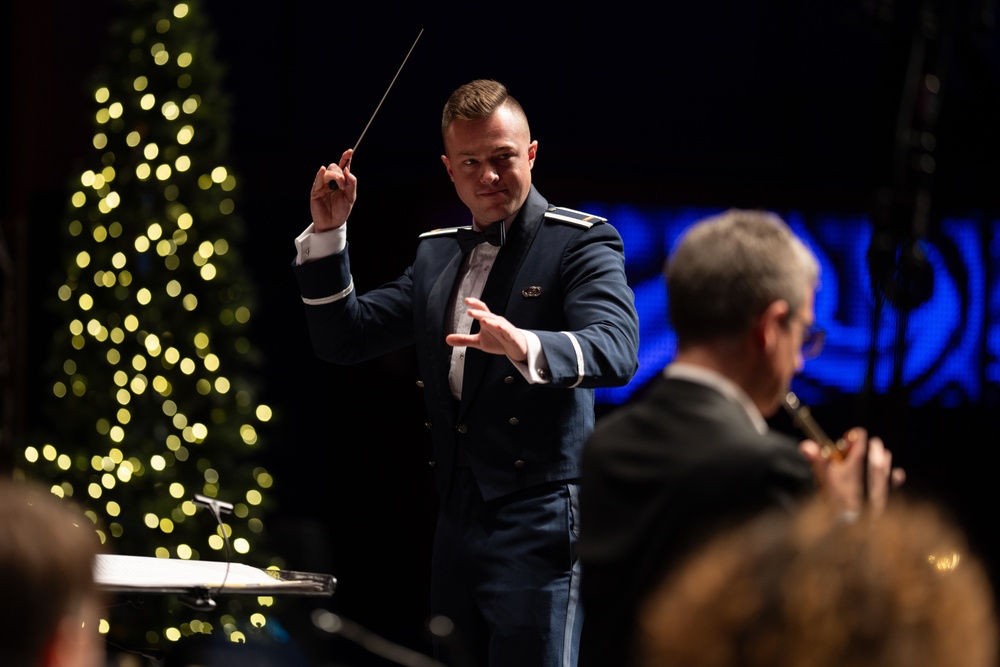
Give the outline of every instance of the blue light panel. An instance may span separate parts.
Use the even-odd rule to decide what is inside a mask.
[[[806,214],[800,211],[778,211],[814,252],[821,263],[821,286],[815,304],[818,325],[826,330],[827,342],[822,356],[810,361],[795,382],[795,389],[809,404],[821,404],[836,394],[857,394],[870,383],[874,392],[884,394],[897,384],[908,393],[912,405],[934,404],[947,407],[979,402],[986,382],[1000,386],[1000,271],[992,268],[1000,263],[1000,223],[972,217],[943,219],[921,244],[934,279],[929,298],[906,312],[874,289],[867,256],[873,227],[866,215]],[[724,209],[615,205],[587,202],[580,208],[607,218],[623,236],[628,278],[634,291],[640,320],[639,372],[625,387],[597,389],[598,403],[621,405],[648,382],[673,358],[677,342],[667,319],[667,300],[662,268],[679,235],[691,224]]]

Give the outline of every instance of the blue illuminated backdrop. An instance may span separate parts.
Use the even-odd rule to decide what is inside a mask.
[[[905,389],[911,406],[932,405],[948,407],[981,403],[986,391],[1000,388],[1000,289],[995,289],[1000,273],[995,267],[1000,261],[999,220],[973,216],[944,218],[920,243],[934,282],[929,298],[913,308],[901,309],[874,288],[867,257],[874,227],[868,215],[812,214],[791,210],[778,212],[813,250],[821,262],[821,286],[815,304],[817,324],[827,332],[826,347],[819,357],[809,361],[793,386],[805,402],[819,404],[838,394],[854,394],[866,390],[885,395],[895,384]],[[622,404],[652,379],[675,355],[676,338],[668,323],[663,264],[680,233],[699,219],[723,211],[714,208],[648,207],[588,202],[581,209],[609,218],[624,238],[627,276],[635,294],[640,320],[639,372],[626,387],[597,389],[597,402],[605,404]]]

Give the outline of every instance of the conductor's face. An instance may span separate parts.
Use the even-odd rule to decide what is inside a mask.
[[[523,116],[504,106],[485,119],[471,121],[457,120],[450,125],[444,135],[445,153],[442,158],[459,197],[471,211],[477,224],[485,226],[508,217],[517,211],[526,199],[531,181],[530,175],[537,149],[537,142],[531,141],[527,123]]]

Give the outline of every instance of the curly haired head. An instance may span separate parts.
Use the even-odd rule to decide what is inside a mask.
[[[991,584],[979,560],[970,553],[963,532],[934,505],[912,502],[893,502],[883,515],[844,522],[821,503],[811,505],[795,516],[766,515],[716,538],[677,570],[652,594],[640,617],[639,640],[642,667],[877,667],[900,664],[909,667],[994,667],[997,663],[997,620]]]

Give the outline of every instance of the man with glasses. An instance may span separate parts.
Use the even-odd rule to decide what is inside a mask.
[[[666,267],[669,314],[678,339],[675,359],[639,399],[602,419],[585,446],[580,493],[581,525],[581,591],[585,617],[581,641],[580,666],[629,665],[637,609],[653,586],[692,549],[723,528],[775,507],[795,508],[801,500],[818,492],[848,518],[868,508],[879,511],[886,505],[892,457],[881,440],[856,427],[843,436],[849,446],[846,457],[837,461],[824,459],[817,442],[801,442],[769,429],[765,419],[778,411],[796,373],[802,369],[805,358],[819,352],[824,336],[815,326],[814,297],[820,279],[817,259],[780,218],[768,212],[731,210],[696,224],[686,231]]]

